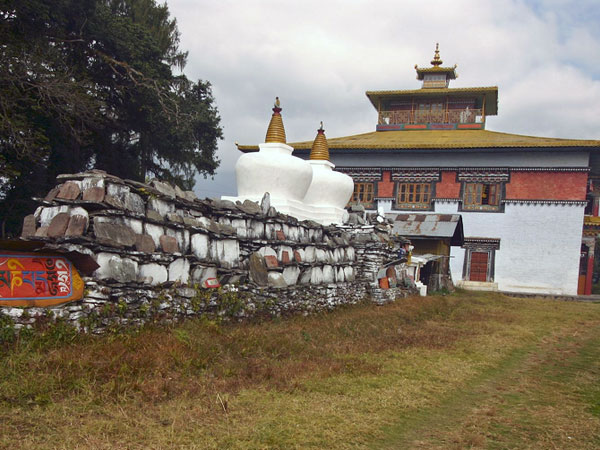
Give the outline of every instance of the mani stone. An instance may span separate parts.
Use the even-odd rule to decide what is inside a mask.
[[[137,234],[135,242],[135,247],[137,251],[145,253],[155,253],[156,247],[154,241],[152,237],[146,234]]]
[[[79,186],[75,182],[69,181],[61,185],[59,192],[55,197],[68,200],[73,200],[77,199],[81,192]]]
[[[268,274],[266,262],[264,257],[258,253],[251,253],[249,260],[249,271],[250,279],[255,283],[260,286],[268,286]]]
[[[124,246],[129,247],[135,245],[136,235],[132,229],[124,225],[111,223],[112,222],[103,222],[95,219],[94,220],[94,232],[97,238],[101,243],[105,243],[108,245]]]
[[[276,256],[270,255],[269,255],[264,256],[264,257],[266,264],[269,269],[273,268],[277,268],[279,266],[278,263]]]
[[[281,230],[276,230],[276,238],[279,240],[285,240],[285,235],[283,231]]]
[[[70,218],[70,214],[64,212],[56,215],[51,221],[48,228],[47,235],[49,237],[63,237],[67,229]]]
[[[281,256],[282,264],[288,264],[290,263],[290,259],[289,252],[287,251],[282,251]]]
[[[31,214],[25,217],[23,221],[23,226],[22,230],[21,237],[27,237],[34,236],[36,232],[36,222],[35,215]]]
[[[161,235],[159,239],[160,245],[163,252],[168,253],[178,253],[179,251],[179,246],[175,237],[165,235]]]
[[[284,278],[282,273],[276,272],[269,272],[268,275],[268,280],[269,286],[271,286],[277,288],[283,288],[287,287],[287,284]]]
[[[104,201],[105,193],[105,189],[102,187],[90,187],[83,191],[82,199],[85,201],[90,202],[100,203]]]
[[[58,187],[54,187],[54,188],[50,190],[44,199],[45,201],[50,202],[55,199],[57,195],[60,190],[60,188]]]
[[[88,218],[85,216],[77,214],[72,216],[69,221],[67,229],[65,233],[66,236],[82,236],[85,232],[87,228],[88,224]]]

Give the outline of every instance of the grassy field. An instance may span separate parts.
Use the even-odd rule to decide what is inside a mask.
[[[326,314],[253,323],[220,325],[206,320],[190,321],[172,328],[146,328],[140,331],[99,337],[76,336],[63,329],[50,329],[45,336],[3,344],[0,360],[0,448],[129,449],[213,448],[217,449],[372,448],[485,448],[600,449],[600,304],[510,298],[495,294],[460,292],[452,295],[405,299],[383,307],[360,305]]]

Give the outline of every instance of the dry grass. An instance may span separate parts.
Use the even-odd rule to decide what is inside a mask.
[[[320,315],[246,324],[219,325],[206,321],[191,321],[173,328],[148,328],[136,333],[76,338],[73,342],[41,344],[29,341],[6,347],[0,362],[0,448],[389,448],[554,448],[593,448],[600,431],[600,414],[592,406],[599,397],[600,305],[512,299],[490,294],[461,293],[453,296],[405,299],[384,307],[363,305]]]

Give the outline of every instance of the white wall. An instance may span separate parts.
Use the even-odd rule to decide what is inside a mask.
[[[435,202],[435,213],[458,213],[462,215],[465,237],[483,237],[500,239],[500,249],[495,252],[495,280],[500,291],[577,295],[577,288],[582,227],[583,223],[584,207],[575,205],[535,204],[506,204],[504,213],[457,212],[458,202]],[[458,247],[452,247],[450,265],[454,282],[462,279],[462,275],[465,250]]]

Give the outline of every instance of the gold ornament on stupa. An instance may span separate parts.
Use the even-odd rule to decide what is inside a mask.
[[[436,43],[435,55],[431,63],[434,67],[438,67],[442,65],[444,63],[443,62],[440,57],[439,52],[439,43]]]
[[[281,114],[280,102],[278,97],[276,97],[272,116],[269,124],[268,129],[266,134],[265,143],[286,143],[286,137]]]
[[[317,135],[313,143],[310,154],[310,160],[325,160],[329,161],[329,150],[326,137],[324,136],[323,122],[321,122],[320,127],[317,131]]]

